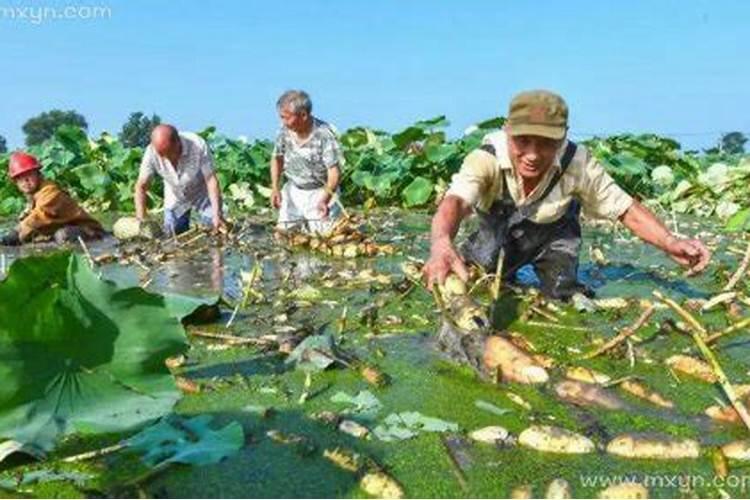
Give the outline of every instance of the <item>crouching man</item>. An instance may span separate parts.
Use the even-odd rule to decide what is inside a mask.
[[[312,115],[312,104],[308,93],[294,90],[286,92],[277,101],[277,110],[283,126],[277,136],[270,167],[272,184],[271,204],[279,210],[278,228],[283,230],[298,229],[313,233],[325,233],[331,230],[341,212],[337,194],[343,157],[336,135],[331,126]],[[280,188],[282,172],[287,182]]]
[[[105,235],[102,226],[94,219],[69,195],[55,183],[45,179],[41,171],[41,165],[35,157],[22,152],[16,152],[11,155],[9,163],[9,175],[18,188],[27,198],[28,204],[17,227],[0,238],[0,245],[17,245],[30,242],[38,239],[42,240],[51,239],[59,244],[77,241],[79,237],[85,240],[97,239]]]
[[[518,269],[527,264],[532,265],[540,281],[541,292],[550,298],[566,300],[583,288],[577,280],[581,234],[579,216],[581,209],[590,217],[619,221],[643,241],[655,246],[693,273],[703,271],[710,259],[710,251],[699,240],[678,238],[646,208],[621,189],[584,147],[566,139],[568,128],[568,108],[561,96],[545,91],[522,92],[512,99],[505,130],[488,134],[481,147],[468,155],[437,210],[432,223],[430,258],[422,270],[429,287],[444,282],[448,274],[454,273],[464,280],[468,277],[466,263],[474,263],[489,273],[496,272],[499,256],[503,255],[503,280],[512,280]],[[463,358],[481,361],[490,372],[499,366],[505,374],[514,374],[513,363],[533,363],[502,337],[492,336],[485,342],[470,342],[477,352],[461,354]],[[478,231],[471,235],[459,251],[452,242],[463,219],[473,213],[478,214],[480,225]]]
[[[179,234],[189,230],[191,211],[196,210],[200,224],[212,227],[219,232],[227,229],[223,214],[221,190],[214,169],[212,154],[206,142],[197,134],[178,131],[174,126],[163,124],[154,128],[151,137],[151,142],[145,151],[134,193],[136,216],[139,221],[144,221],[147,214],[147,191],[151,179],[155,174],[163,179],[164,189],[164,230],[168,235]]]

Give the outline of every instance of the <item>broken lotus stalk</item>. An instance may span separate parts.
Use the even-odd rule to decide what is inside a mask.
[[[637,332],[651,317],[655,311],[655,306],[651,303],[634,324],[624,329],[616,336],[595,350],[583,356],[583,359],[590,359],[595,357],[614,348],[615,347]]]
[[[727,284],[722,291],[727,292],[733,290],[739,281],[744,275],[747,271],[750,264],[750,244],[749,242],[743,258],[736,272],[732,275]]]
[[[687,316],[682,316],[687,320],[688,316],[692,320],[687,323],[692,327],[690,332],[696,345],[704,357],[709,363],[718,381],[730,402],[739,415],[746,427],[750,430],[750,415],[742,402],[738,396],[716,357],[706,343],[706,331],[704,327],[693,318],[690,314],[683,310]],[[678,304],[676,309],[669,303],[676,304],[672,300],[665,297],[658,291],[654,291],[655,296],[672,307],[676,310],[682,309]]]
[[[704,338],[708,338],[709,333],[703,325],[696,320],[694,316],[672,299],[665,297],[660,291],[656,290],[652,293],[658,300],[671,308],[681,317],[685,320],[687,324],[700,334]]]

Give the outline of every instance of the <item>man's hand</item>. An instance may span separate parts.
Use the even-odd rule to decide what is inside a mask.
[[[422,271],[426,283],[429,290],[432,290],[433,284],[442,284],[451,271],[464,281],[468,281],[469,273],[463,260],[458,253],[450,240],[446,239],[432,242],[431,254]]]
[[[215,233],[227,234],[228,230],[227,225],[225,221],[221,215],[214,215],[212,219],[212,226]]]
[[[330,209],[329,210],[329,205],[332,195],[326,190],[321,196],[317,206],[318,210],[321,214],[321,218],[324,219],[328,217]]]
[[[707,247],[699,240],[695,239],[691,240],[677,238],[671,235],[667,241],[665,251],[671,258],[681,265],[689,268],[688,275],[694,275],[703,271],[707,266],[711,258],[711,253]]]
[[[659,219],[649,210],[640,203],[634,200],[630,208],[626,210],[620,218],[621,222],[633,232],[638,237],[662,250],[674,260],[681,265],[689,268],[687,275],[691,276],[705,270],[711,258],[711,253],[701,241],[684,239],[675,237]]]
[[[271,204],[272,208],[279,209],[280,209],[282,200],[282,198],[280,190],[276,189],[274,189],[271,194],[270,199]]]

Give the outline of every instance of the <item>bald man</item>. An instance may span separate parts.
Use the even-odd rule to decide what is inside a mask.
[[[163,124],[154,128],[151,137],[151,142],[144,154],[135,188],[135,199],[136,217],[142,221],[147,217],[147,192],[150,179],[155,175],[161,176],[164,183],[164,225],[166,234],[179,234],[189,229],[191,212],[195,208],[200,222],[217,230],[225,230],[226,226],[223,216],[220,186],[214,170],[212,154],[205,141],[197,134],[186,132],[179,132],[173,125]]]

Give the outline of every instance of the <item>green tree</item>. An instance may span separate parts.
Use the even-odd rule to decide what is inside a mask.
[[[73,125],[87,131],[88,125],[84,117],[80,114],[73,110],[65,111],[56,109],[41,113],[41,114],[31,118],[23,125],[22,129],[26,136],[26,144],[30,146],[39,144],[53,136],[57,128],[63,125]]]
[[[723,135],[720,140],[720,147],[721,151],[727,154],[743,154],[745,151],[744,145],[748,140],[742,132],[735,131]]]
[[[6,153],[7,151],[7,142],[4,136],[0,135],[0,154]]]
[[[159,116],[154,114],[150,118],[142,112],[136,112],[130,114],[119,135],[120,141],[127,147],[146,147],[150,141],[150,135],[154,127],[160,124],[161,120]]]

